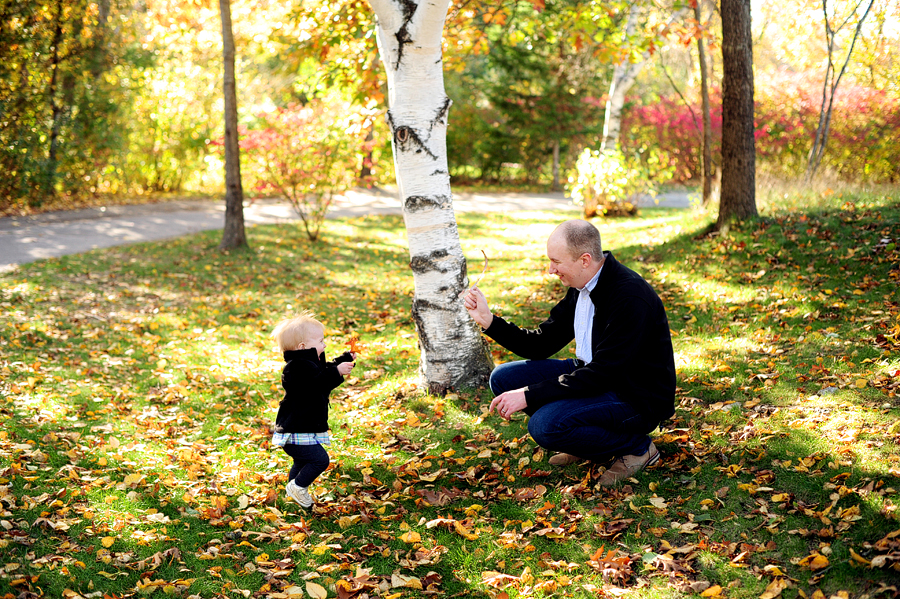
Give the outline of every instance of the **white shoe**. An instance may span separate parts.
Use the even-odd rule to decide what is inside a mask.
[[[313,504],[313,500],[311,496],[308,492],[308,488],[299,486],[292,480],[287,483],[286,490],[287,495],[298,503],[302,508],[310,508]]]

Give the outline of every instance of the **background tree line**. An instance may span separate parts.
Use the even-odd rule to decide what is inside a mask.
[[[222,39],[218,5],[207,1],[159,0],[0,0],[0,208],[3,212],[107,194],[222,193]],[[448,132],[449,168],[455,181],[561,186],[583,147],[600,148],[611,82],[617,65],[642,65],[622,107],[621,150],[644,166],[647,177],[666,172],[677,182],[696,186],[701,173],[702,111],[697,39],[708,51],[713,164],[718,164],[721,117],[721,22],[717,6],[680,4],[533,0],[490,4],[452,4],[444,33],[446,88],[453,102]],[[840,65],[855,29],[837,25],[857,22],[868,7],[840,86],[834,90],[829,140],[819,167],[851,181],[896,183],[900,177],[900,118],[898,4],[890,0],[829,5],[793,0],[791,8],[766,0],[753,16],[757,163],[760,169],[791,178],[805,173],[814,143],[828,63]],[[392,182],[390,139],[383,118],[386,106],[384,77],[374,38],[374,16],[366,1],[232,2],[240,124],[247,153],[242,160],[244,187],[251,193],[273,193],[270,156],[284,146],[284,128],[301,117],[312,123],[333,113],[355,114],[342,163],[365,183]],[[311,168],[281,161],[292,174]]]

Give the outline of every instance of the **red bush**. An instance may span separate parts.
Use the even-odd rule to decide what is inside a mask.
[[[847,180],[881,183],[900,181],[900,100],[880,91],[844,82],[838,91],[832,115],[831,128],[822,165]],[[822,101],[821,73],[791,73],[758,74],[755,82],[756,136],[757,161],[760,167],[784,176],[797,176],[804,172],[814,137]],[[676,166],[675,181],[689,182],[699,177],[702,142],[700,128],[702,118],[699,99],[690,109],[678,96],[660,99],[652,104],[633,103],[624,116],[622,146],[626,150],[647,146],[659,146],[670,154]],[[721,90],[714,89],[711,96],[714,162],[720,163],[721,118]]]

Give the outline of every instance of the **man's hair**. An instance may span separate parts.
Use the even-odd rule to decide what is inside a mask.
[[[278,323],[273,331],[272,336],[276,341],[282,351],[294,350],[298,348],[300,344],[311,340],[316,334],[324,331],[324,326],[320,321],[316,320],[311,312],[306,311],[296,316],[282,321]]]
[[[560,225],[561,231],[573,258],[577,258],[586,253],[590,254],[592,258],[596,263],[603,259],[602,247],[600,234],[598,230],[592,223],[582,220],[570,220]]]

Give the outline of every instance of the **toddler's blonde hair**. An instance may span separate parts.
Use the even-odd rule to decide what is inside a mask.
[[[281,351],[296,350],[300,344],[312,340],[317,333],[323,332],[325,328],[323,324],[314,318],[311,312],[305,311],[297,316],[282,321],[278,323],[273,331],[272,336],[276,341]]]

